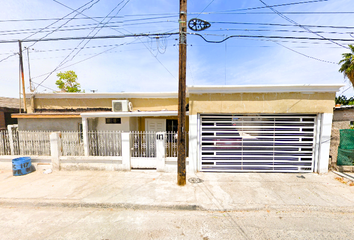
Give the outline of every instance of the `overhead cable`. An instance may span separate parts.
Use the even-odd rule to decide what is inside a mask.
[[[88,41],[84,44],[84,46],[77,51],[71,58],[71,59],[67,61],[67,60],[72,53],[76,50],[76,48],[70,53],[68,54],[66,58],[64,58],[61,62],[52,72],[48,74],[46,78],[44,78],[41,82],[35,89],[35,90],[44,82],[59,68],[64,64],[70,61],[75,58],[84,47],[91,41],[92,37],[95,37],[102,28],[101,28],[92,36],[89,35],[93,32],[94,32],[95,29],[92,30],[87,36]],[[114,7],[107,15],[108,16],[126,0],[123,0]],[[119,10],[116,14],[117,15],[126,5],[130,0],[128,0]],[[84,41],[86,40],[82,40],[78,45],[78,48]],[[106,19],[104,18],[98,25],[97,23],[97,27]],[[59,1],[55,0],[52,1],[54,1],[60,4],[61,4]],[[105,23],[106,25],[112,18]]]
[[[231,38],[255,38],[282,39],[292,39],[309,40],[313,40],[326,41],[329,39],[318,38],[302,37],[282,36],[272,36],[252,35],[231,35],[219,41],[209,40],[205,38],[202,34],[196,33],[190,33],[190,32],[186,34],[195,35],[196,35],[200,37],[205,41],[209,43],[221,43]],[[352,39],[344,39],[332,38],[328,38],[333,41],[338,41],[351,42],[354,40]],[[210,34],[203,34],[206,35],[212,35]]]
[[[260,23],[242,22],[234,22],[216,21],[209,21],[209,23],[218,24],[224,24],[243,25],[252,25],[271,26],[277,26],[294,27],[298,27],[291,24],[286,24],[268,23]],[[321,28],[329,28],[346,29],[354,29],[354,26],[340,26],[322,25],[300,25],[304,27]]]
[[[39,39],[43,39],[53,33],[57,30],[61,28],[61,27],[65,25],[77,16],[79,14],[77,14],[72,18],[71,18],[67,21],[49,33]],[[100,0],[95,1],[97,2],[92,2],[95,0],[91,0],[91,1],[87,3],[79,8],[77,9],[80,9],[85,6],[91,3],[93,3],[88,7],[83,9],[81,12],[85,11],[89,9],[94,5],[100,1]],[[29,36],[21,40],[24,41],[38,33],[46,29],[46,28],[51,26],[57,22],[59,21],[57,21],[43,28],[37,32],[32,34]],[[27,47],[29,48],[36,44],[36,42]],[[65,16],[66,17],[72,14],[74,11]],[[75,11],[77,11],[76,9]]]
[[[269,7],[263,0],[259,0],[260,2],[266,6],[271,10],[276,13],[281,17],[287,21],[294,24],[294,25],[302,28],[316,35],[317,36],[329,41],[332,42],[332,43],[347,49],[349,48],[341,44],[336,42],[333,40],[327,38],[319,34],[314,32],[308,28],[300,24],[284,15],[272,7]]]
[[[154,55],[150,49],[139,39],[141,38],[138,38],[143,44],[145,47],[151,54],[159,63],[161,65],[166,69],[164,70],[167,70],[171,76],[175,79],[175,78],[172,74],[163,64],[158,58],[157,60],[157,56],[154,56]],[[82,13],[80,14],[86,17],[90,17]],[[113,30],[119,32],[117,29],[111,28]],[[130,31],[124,30],[130,33],[131,35],[132,33]],[[70,7],[66,6],[67,8],[71,9]],[[97,22],[97,20],[93,19],[91,20],[93,20]],[[178,32],[175,34],[179,34],[179,32]],[[172,33],[171,35],[172,35],[176,33]],[[163,36],[162,34],[161,36]]]

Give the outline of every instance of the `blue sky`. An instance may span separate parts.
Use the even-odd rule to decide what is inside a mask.
[[[352,97],[353,89],[338,71],[338,63],[347,44],[354,44],[354,26],[351,20],[354,15],[354,6],[351,0],[332,0],[273,7],[282,17],[268,8],[259,8],[266,6],[259,0],[237,1],[215,0],[188,1],[188,19],[195,17],[211,22],[211,28],[199,33],[209,40],[220,41],[228,36],[236,35],[259,36],[245,38],[238,37],[232,38],[222,43],[208,43],[198,36],[188,34],[187,65],[187,85],[239,85],[282,84],[347,84],[341,91],[348,89],[344,94]],[[78,76],[78,80],[85,91],[96,90],[100,92],[176,92],[178,88],[178,35],[157,38],[147,37],[117,39],[54,41],[30,43],[23,43],[23,47],[29,47],[30,63],[30,71],[37,92],[53,92],[58,71],[74,70]],[[0,40],[39,39],[66,37],[77,37],[119,35],[146,33],[178,32],[178,21],[179,1],[163,0],[148,1],[138,0],[123,0],[119,1],[103,0],[52,1],[36,0],[26,0],[10,1],[1,0],[0,25]],[[0,96],[19,97],[19,80],[18,47],[17,43],[0,44],[0,60],[12,56],[0,63]],[[263,0],[268,6],[304,2],[295,0]],[[83,14],[73,13],[61,21],[52,20],[62,18],[72,12],[68,7],[76,9],[88,3]],[[24,52],[26,91],[29,92],[27,52]],[[353,39],[349,42],[321,40],[297,39],[298,38],[318,38]],[[293,37],[296,39],[276,38],[270,40],[264,36]],[[311,26],[303,28],[294,25],[294,23]],[[37,21],[8,21],[30,19]],[[104,19],[112,10],[111,17]],[[104,27],[96,27],[99,22]],[[58,68],[64,59],[65,64]],[[68,17],[75,18],[69,21]],[[37,85],[43,81],[42,86]]]

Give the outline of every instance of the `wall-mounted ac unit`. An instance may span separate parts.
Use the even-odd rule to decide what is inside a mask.
[[[115,112],[125,112],[132,111],[133,105],[132,107],[132,103],[127,100],[113,100],[112,103],[112,111]]]

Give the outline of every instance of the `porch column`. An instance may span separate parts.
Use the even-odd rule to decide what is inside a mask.
[[[199,157],[199,150],[198,133],[199,115],[189,115],[189,161],[188,170],[193,173],[198,171]]]
[[[165,170],[165,164],[166,156],[165,152],[166,136],[166,132],[157,132],[156,135],[156,159],[157,157],[156,170],[159,172],[164,172]]]
[[[82,117],[82,124],[83,136],[84,150],[84,154],[85,156],[89,156],[89,151],[88,134],[88,121],[86,117]]]
[[[60,163],[61,149],[61,145],[60,132],[53,132],[51,133],[50,134],[50,142],[51,154],[51,158],[52,170],[58,171],[59,169],[60,171]]]
[[[330,144],[331,134],[332,122],[333,114],[331,113],[322,113],[324,114],[319,114],[321,115],[320,124],[319,143],[318,154],[318,173],[320,174],[327,173],[328,171],[329,158]]]
[[[131,133],[129,132],[123,132],[121,133],[122,145],[122,165],[124,170],[130,171],[131,169],[131,146],[130,142]]]

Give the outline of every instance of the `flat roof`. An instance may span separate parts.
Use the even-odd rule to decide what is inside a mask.
[[[194,94],[203,93],[259,93],[282,92],[300,92],[304,93],[325,92],[338,92],[340,88],[346,86],[342,84],[299,84],[297,85],[245,85],[229,86],[225,85],[211,86],[188,86],[188,93],[196,93]]]
[[[340,88],[346,86],[342,84],[296,84],[294,85],[288,84],[284,85],[207,85],[187,86],[187,98],[189,93],[197,94],[200,93],[255,93],[288,92],[301,92],[305,93],[324,92],[338,92]],[[110,98],[114,99],[135,98],[178,98],[178,92],[131,92],[109,93],[65,93],[61,92],[59,93],[30,93],[26,94],[27,99],[33,95],[36,98],[54,98],[58,99],[63,98],[67,99],[74,98],[92,99],[99,98]]]
[[[39,119],[43,118],[46,119],[51,118],[49,119],[60,118],[81,118],[80,113],[16,113],[18,114],[13,113],[12,115],[11,113],[11,118],[15,118],[22,119],[26,118],[27,119]]]

